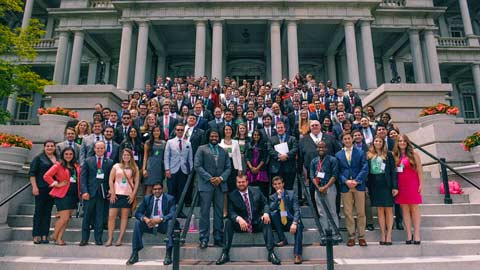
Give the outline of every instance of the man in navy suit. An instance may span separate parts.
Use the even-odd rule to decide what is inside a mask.
[[[162,131],[162,138],[164,138],[167,142],[170,138],[174,137],[174,129],[177,123],[177,119],[173,118],[170,113],[170,105],[166,104],[165,103],[162,107],[163,116],[159,117],[158,120],[157,120]]]
[[[322,104],[320,100],[316,100],[315,102],[314,100],[315,111],[310,113],[310,120],[316,120],[320,122],[322,124],[326,114],[325,112],[322,108]]]
[[[87,246],[90,233],[91,218],[94,220],[94,229],[95,245],[103,245],[102,239],[105,210],[105,205],[109,202],[107,201],[108,189],[108,181],[111,169],[114,164],[112,160],[104,157],[105,151],[105,143],[102,141],[97,141],[94,145],[95,156],[87,158],[81,168],[81,174],[80,178],[82,199],[83,199],[84,217],[82,224],[82,238],[80,242],[80,246]]]
[[[266,247],[268,251],[268,261],[275,265],[280,265],[281,261],[277,256],[274,251],[273,234],[271,225],[271,221],[269,213],[270,209],[266,199],[258,188],[248,188],[248,183],[246,175],[239,175],[236,179],[237,189],[231,192],[228,196],[228,217],[225,221],[224,230],[224,244],[223,251],[220,257],[216,262],[217,266],[230,261],[229,253],[233,238],[234,232],[240,233],[245,232],[249,233],[262,231]]]
[[[161,182],[157,182],[152,187],[153,194],[145,197],[135,213],[136,222],[135,223],[132,240],[132,253],[126,265],[132,265],[139,261],[138,253],[143,247],[143,242],[142,237],[144,233],[156,234],[158,232],[166,234],[173,221],[173,219],[176,209],[175,199],[173,196],[163,193],[163,185]],[[166,244],[166,253],[164,261],[164,265],[168,265],[172,263],[171,252],[172,252],[173,242],[171,234],[167,243]]]
[[[262,132],[262,137],[265,141],[266,142],[273,136],[277,135],[277,131],[273,128],[271,124],[272,122],[272,117],[268,114],[267,114],[263,116],[263,128],[260,129],[261,134]]]
[[[276,246],[283,246],[288,244],[283,231],[288,231],[295,236],[294,251],[294,264],[302,264],[302,252],[303,230],[303,225],[301,221],[300,209],[297,197],[292,190],[285,190],[283,178],[280,176],[275,176],[272,180],[272,184],[276,192],[270,196],[270,213],[273,226],[277,232],[279,240]]]
[[[353,209],[355,207],[357,215],[357,228],[359,243],[360,246],[367,246],[367,242],[365,240],[365,229],[366,225],[365,208],[365,199],[366,183],[369,170],[368,163],[366,159],[366,155],[360,150],[353,146],[353,136],[349,133],[344,133],[342,136],[342,140],[344,148],[335,154],[338,161],[339,179],[341,183],[341,190],[347,229],[349,238],[347,245],[350,247],[355,245],[355,225]]]
[[[298,147],[298,143],[295,137],[289,136],[286,132],[286,128],[284,122],[278,122],[276,128],[278,133],[276,136],[272,136],[268,141],[268,153],[270,157],[269,167],[271,176],[276,176],[281,175],[285,181],[285,188],[289,190],[293,190],[295,180],[296,172],[293,168],[295,168],[296,162],[296,158]],[[279,153],[275,148],[275,146],[282,143],[287,143],[288,147],[288,153]]]

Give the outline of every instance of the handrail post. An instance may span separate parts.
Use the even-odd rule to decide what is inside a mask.
[[[172,266],[173,270],[179,270],[180,268],[180,245],[181,243],[180,238],[181,230],[179,229],[174,229],[172,237],[173,239],[173,264]]]
[[[442,179],[443,184],[445,193],[444,203],[447,204],[451,204],[453,203],[452,199],[450,195],[448,180],[447,169],[445,165],[446,164],[446,160],[445,158],[441,158],[439,159],[443,162],[440,162],[441,167]]]
[[[327,265],[327,270],[334,270],[334,262],[333,247],[334,243],[333,239],[332,230],[329,228],[327,228],[325,234],[326,232],[326,247]]]

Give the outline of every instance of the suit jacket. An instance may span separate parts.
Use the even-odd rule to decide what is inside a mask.
[[[257,224],[262,221],[260,219],[263,214],[269,214],[270,209],[266,199],[260,191],[259,189],[255,188],[248,187],[248,194],[251,211],[252,219],[252,224]],[[237,219],[240,215],[246,222],[248,219],[248,214],[246,206],[240,191],[236,189],[228,195],[228,216],[235,224]]]
[[[194,127],[190,137],[189,136],[189,141],[192,147],[192,153],[194,158],[196,153],[196,152],[200,145],[204,144],[205,142],[205,134],[204,130],[197,128],[199,127]],[[188,128],[188,126],[185,126],[185,128]]]
[[[62,166],[60,162],[56,162],[44,175],[44,180],[51,186],[55,180],[59,183],[63,182],[67,182],[66,186],[60,187],[52,187],[50,192],[50,196],[57,198],[64,198],[68,191],[71,183],[70,180],[70,173],[69,169]],[[77,184],[78,194],[80,198],[80,166],[77,164],[75,167],[76,173]]]
[[[264,127],[260,129],[260,131],[262,135],[262,139],[263,139],[265,143],[269,143],[268,142],[270,138],[267,137],[267,133],[265,129],[265,127]],[[271,137],[276,136],[278,134],[276,130],[273,126],[270,126],[270,129]]]
[[[193,155],[192,148],[190,142],[182,139],[182,150],[179,149],[179,138],[175,137],[167,141],[166,148],[165,146],[164,162],[165,170],[169,170],[173,174],[177,173],[180,169],[183,173],[188,175],[192,171],[193,165]]]
[[[310,135],[308,135],[303,137],[300,141],[299,146],[299,163],[307,169],[310,165],[311,161],[318,156],[318,152],[316,148],[316,145]],[[333,156],[341,149],[340,145],[337,142],[334,137],[325,133],[322,134],[322,139],[326,144],[327,150],[327,154]]]
[[[218,156],[216,160],[211,152],[210,145],[206,144],[199,147],[195,155],[194,162],[194,166],[197,173],[199,177],[198,182],[198,191],[213,191],[215,187],[209,182],[212,177],[221,177],[224,179],[220,185],[223,192],[227,191],[227,181],[230,174],[231,168],[231,162],[227,152],[219,146],[217,144],[218,152]]]
[[[89,135],[83,138],[81,146],[80,157],[80,164],[83,164],[85,160],[88,156],[88,153],[90,149],[90,146],[94,145],[94,144],[96,141],[96,135],[92,133],[92,134]],[[103,142],[104,138],[103,134],[99,134],[101,135],[98,135]]]
[[[324,117],[325,119],[326,114],[324,110],[320,110],[320,114],[319,112],[318,115],[316,109],[315,111],[310,113],[310,120],[317,120],[321,123],[323,123]]]
[[[300,93],[300,99],[301,101],[306,100],[309,102],[307,103],[311,103],[313,98],[313,94],[312,91],[308,91],[308,89],[306,93],[306,98],[304,98],[304,95],[302,90]]]
[[[168,124],[168,130],[169,134],[168,139],[173,138],[175,135],[175,130],[174,132],[175,127],[178,122],[178,120],[170,116],[169,115]],[[161,116],[160,118],[159,116],[157,121],[162,131],[163,139],[167,139],[165,138],[164,129],[164,116]]]
[[[102,167],[102,171],[104,175],[104,179],[96,179],[97,171],[97,159],[95,155],[86,159],[81,168],[80,172],[81,194],[89,193],[91,199],[97,196],[102,196],[101,184],[103,188],[104,195],[106,195],[108,190],[109,184],[108,184],[110,172],[114,164],[111,159],[103,158]]]
[[[128,134],[129,134],[132,127],[130,126],[127,127],[127,132],[125,135],[124,133],[124,129],[122,125],[117,125],[116,131],[115,132],[114,141],[119,144],[121,144],[126,137],[128,137]]]
[[[343,133],[343,129],[341,124],[339,123],[335,123],[332,128],[333,132],[334,133],[337,140],[340,141],[341,141],[341,137]]]
[[[225,120],[224,122],[223,122],[219,124],[217,124],[217,128],[220,133],[221,138],[225,137],[224,136],[224,132],[223,131],[224,127],[226,124]],[[235,121],[233,118],[232,121],[230,121],[231,124],[230,125],[233,129],[234,135],[237,129],[237,124],[236,126]]]
[[[283,115],[281,115],[279,116],[280,120],[281,121],[285,123],[285,127],[287,131],[290,131],[289,127],[289,123],[288,118]],[[277,120],[277,116],[273,115],[272,116],[272,122],[271,126],[275,128]]]
[[[201,129],[205,131],[206,129],[207,131],[209,127],[208,122],[208,120],[207,119],[202,117],[203,118],[198,118],[197,121],[196,128],[197,128]]]
[[[353,98],[353,104],[352,104],[350,96],[348,96],[348,99],[350,104],[350,108],[349,112],[352,113],[353,113],[354,108],[357,107],[362,107],[362,101],[360,97],[356,95]]]
[[[341,185],[341,192],[346,193],[349,189],[345,183],[348,180],[355,179],[358,183],[356,189],[360,191],[365,191],[368,173],[369,173],[369,166],[364,152],[360,150],[353,146],[351,154],[351,160],[350,165],[346,158],[346,153],[344,149],[336,153],[336,157],[338,161],[339,167],[339,178]]]
[[[142,221],[144,217],[151,218],[153,209],[153,204],[155,200],[154,194],[145,196],[142,202],[137,209],[135,213],[136,219]],[[165,222],[171,220],[174,216],[176,208],[175,198],[171,195],[164,193],[162,195],[162,206],[163,221]]]
[[[69,147],[69,143],[66,139],[66,141],[56,144],[56,153],[57,157],[61,157],[61,153],[65,148]],[[81,147],[80,145],[74,142],[72,142],[73,147],[76,159],[79,160],[80,157]]]
[[[280,140],[279,135],[273,136],[268,142],[268,150],[270,157],[270,161],[269,165],[270,169],[270,172],[275,174],[279,172],[282,168],[285,170],[290,170],[295,168],[296,160],[296,156],[298,148],[298,144],[296,138],[292,136],[285,135],[285,141],[288,144],[289,152],[287,153],[288,157],[287,161],[280,161],[278,158],[279,153],[275,150],[274,145],[280,144]]]
[[[254,118],[251,122],[252,128],[252,135],[254,130],[262,128],[262,125],[258,123],[258,119]],[[245,124],[247,128],[247,134],[249,130],[250,121],[246,120],[245,121],[244,125]],[[236,133],[236,130],[235,131]],[[249,134],[250,136],[250,133]]]
[[[118,163],[120,159],[120,145],[115,142],[112,139],[111,144],[112,142],[111,149],[112,147],[111,152],[109,157],[106,155],[108,155],[106,151],[105,152],[104,157],[111,159],[114,163]],[[94,149],[94,145],[90,145],[88,148],[87,158],[95,155]],[[107,150],[107,145],[106,148]]]
[[[301,222],[301,216],[300,209],[297,197],[293,190],[284,190],[282,197],[284,202],[286,213],[287,211],[287,219],[299,223]],[[280,211],[280,200],[278,197],[277,193],[273,193],[275,194],[270,195],[270,204],[269,206],[271,215],[275,214],[275,213]]]
[[[344,103],[345,107],[345,111],[348,112],[352,111],[351,110],[351,105],[348,97],[347,96],[343,96],[343,98],[337,97],[337,101],[340,102]]]
[[[300,113],[300,111],[299,110],[295,116],[295,112],[294,110],[288,114],[289,125],[291,128],[291,130],[294,130],[298,129],[298,125]],[[291,131],[290,134],[294,133]]]

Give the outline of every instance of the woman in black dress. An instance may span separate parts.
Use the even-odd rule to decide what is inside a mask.
[[[367,158],[369,162],[369,172],[367,184],[370,196],[371,204],[372,207],[377,207],[378,213],[378,219],[381,235],[380,245],[392,245],[392,239],[393,215],[394,196],[396,196],[398,192],[397,181],[397,176],[394,157],[393,157],[392,153],[387,150],[387,146],[384,139],[376,135],[373,142],[370,146],[367,154]]]
[[[34,244],[44,244],[49,242],[47,237],[49,232],[52,208],[54,203],[53,198],[49,196],[50,188],[43,178],[44,174],[53,166],[56,161],[55,150],[55,142],[52,140],[48,140],[44,142],[44,151],[35,157],[30,164],[29,177],[32,187],[32,193],[35,199],[35,207],[33,219],[33,226],[32,235]]]

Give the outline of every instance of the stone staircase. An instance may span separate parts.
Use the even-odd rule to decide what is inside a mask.
[[[378,245],[379,230],[365,233],[369,247],[346,247],[344,243],[334,248],[335,269],[362,270],[387,269],[391,270],[418,269],[426,270],[469,269],[480,269],[480,204],[469,203],[469,195],[452,195],[454,204],[450,205],[443,205],[443,196],[438,193],[439,180],[426,174],[425,180],[424,203],[421,207],[422,217],[422,242],[420,246],[404,244],[405,232],[394,230],[393,236],[394,246],[382,246]],[[169,269],[162,262],[165,251],[163,239],[165,235],[144,235],[145,249],[140,252],[140,262],[132,267],[124,265],[131,252],[131,241],[134,219],[129,220],[123,247],[107,247],[91,245],[82,248],[77,245],[80,240],[81,219],[73,218],[65,235],[67,246],[61,247],[53,245],[34,245],[31,240],[31,231],[33,208],[32,200],[18,206],[17,213],[9,214],[8,223],[12,230],[12,241],[0,242],[0,270],[33,269],[151,269]],[[188,234],[186,243],[181,249],[181,269],[241,269],[247,267],[258,269],[326,269],[326,248],[319,246],[319,235],[313,220],[311,210],[307,207],[302,207],[302,217],[305,225],[304,238],[304,263],[300,265],[293,265],[293,237],[288,234],[289,246],[277,248],[277,253],[282,260],[282,266],[274,266],[265,261],[266,249],[262,247],[263,237],[259,234],[236,234],[234,238],[234,247],[231,252],[232,263],[217,267],[214,262],[221,253],[221,249],[214,246],[202,251],[197,247],[198,233],[194,232]],[[199,208],[194,208],[194,214],[198,217]]]

